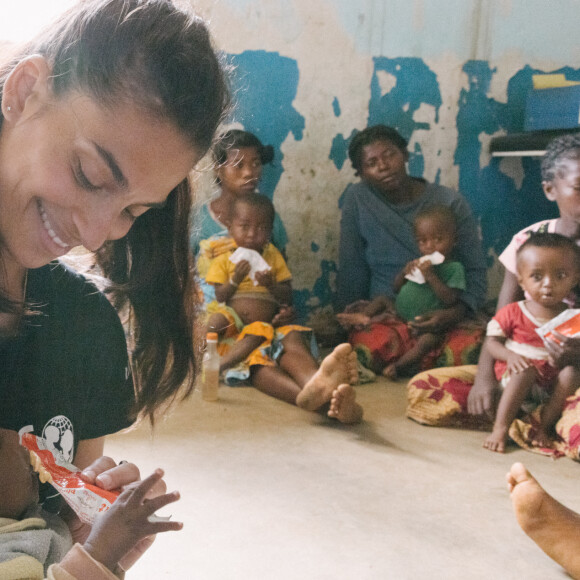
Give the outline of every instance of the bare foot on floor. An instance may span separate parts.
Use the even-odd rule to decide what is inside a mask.
[[[557,501],[545,491],[521,463],[514,463],[506,476],[516,517],[523,530],[544,552],[558,563],[575,579],[580,580],[580,515],[566,507]]]
[[[508,436],[507,429],[494,427],[492,433],[484,440],[483,447],[491,451],[502,453],[504,453]]]
[[[382,372],[382,375],[387,378],[394,380],[398,378],[397,369],[394,363],[385,367]]]
[[[318,370],[306,384],[296,398],[296,405],[306,410],[314,411],[330,400],[333,392],[340,384],[354,384],[358,381],[357,358],[350,344],[345,343],[337,346],[322,362]]]
[[[329,417],[334,418],[343,423],[348,424],[359,423],[362,419],[363,413],[363,409],[356,401],[356,393],[353,387],[348,384],[341,384],[333,391],[330,403],[330,407],[328,413]]]

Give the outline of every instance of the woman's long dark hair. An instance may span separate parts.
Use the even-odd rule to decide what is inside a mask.
[[[120,101],[133,104],[154,118],[172,123],[191,144],[200,156],[211,146],[216,129],[229,107],[229,93],[224,66],[213,47],[207,28],[202,20],[176,7],[168,0],[89,0],[79,2],[19,52],[14,59],[0,70],[0,99],[6,77],[21,59],[32,54],[43,54],[52,68],[53,93],[58,97],[74,90],[83,91],[104,106],[113,106]],[[105,290],[118,310],[128,312],[132,332],[131,357],[136,389],[135,415],[148,416],[153,423],[156,411],[178,398],[188,396],[193,391],[198,359],[193,338],[197,301],[188,241],[192,194],[189,180],[185,180],[171,192],[164,207],[150,210],[138,218],[128,234],[123,239],[107,242],[96,254],[97,262],[108,284]]]

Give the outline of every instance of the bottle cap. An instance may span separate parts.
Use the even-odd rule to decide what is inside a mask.
[[[208,334],[207,332],[206,339],[209,341],[217,341],[218,339],[218,333],[213,332],[209,332]]]

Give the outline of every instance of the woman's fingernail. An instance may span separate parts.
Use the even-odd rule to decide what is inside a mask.
[[[92,481],[94,481],[94,480],[96,476],[95,472],[91,470],[83,470],[82,473],[83,477]]]
[[[97,477],[97,479],[102,486],[102,487],[106,489],[110,489],[112,486],[112,477],[106,474],[102,474]]]

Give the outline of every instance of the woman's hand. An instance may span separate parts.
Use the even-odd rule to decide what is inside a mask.
[[[545,343],[546,348],[553,363],[557,368],[561,369],[567,366],[573,366],[580,369],[580,337],[575,338],[563,335],[555,330],[551,331],[557,340],[547,339]]]
[[[140,474],[138,467],[134,464],[126,462],[122,462],[118,465],[111,457],[102,456],[97,459],[82,471],[80,475],[83,480],[107,490],[112,490],[121,489],[125,486],[139,480]],[[160,486],[165,484],[161,481]],[[164,488],[161,493],[165,492]]]
[[[344,310],[345,313],[349,313],[362,312],[367,308],[370,302],[367,300],[359,300],[357,301],[352,303],[346,306]]]
[[[417,334],[429,333],[440,334],[457,324],[463,317],[465,313],[465,306],[461,304],[456,306],[445,309],[433,311],[417,317],[408,323],[412,331]]]
[[[336,318],[339,323],[345,330],[349,331],[353,329],[361,330],[369,326],[372,319],[367,315],[361,312],[345,312],[336,314]]]
[[[496,406],[496,402],[499,392],[499,385],[496,379],[494,371],[494,360],[485,343],[478,361],[477,372],[475,376],[474,383],[469,393],[467,403],[467,409],[469,414],[478,416],[485,415],[492,421],[495,416]]]

